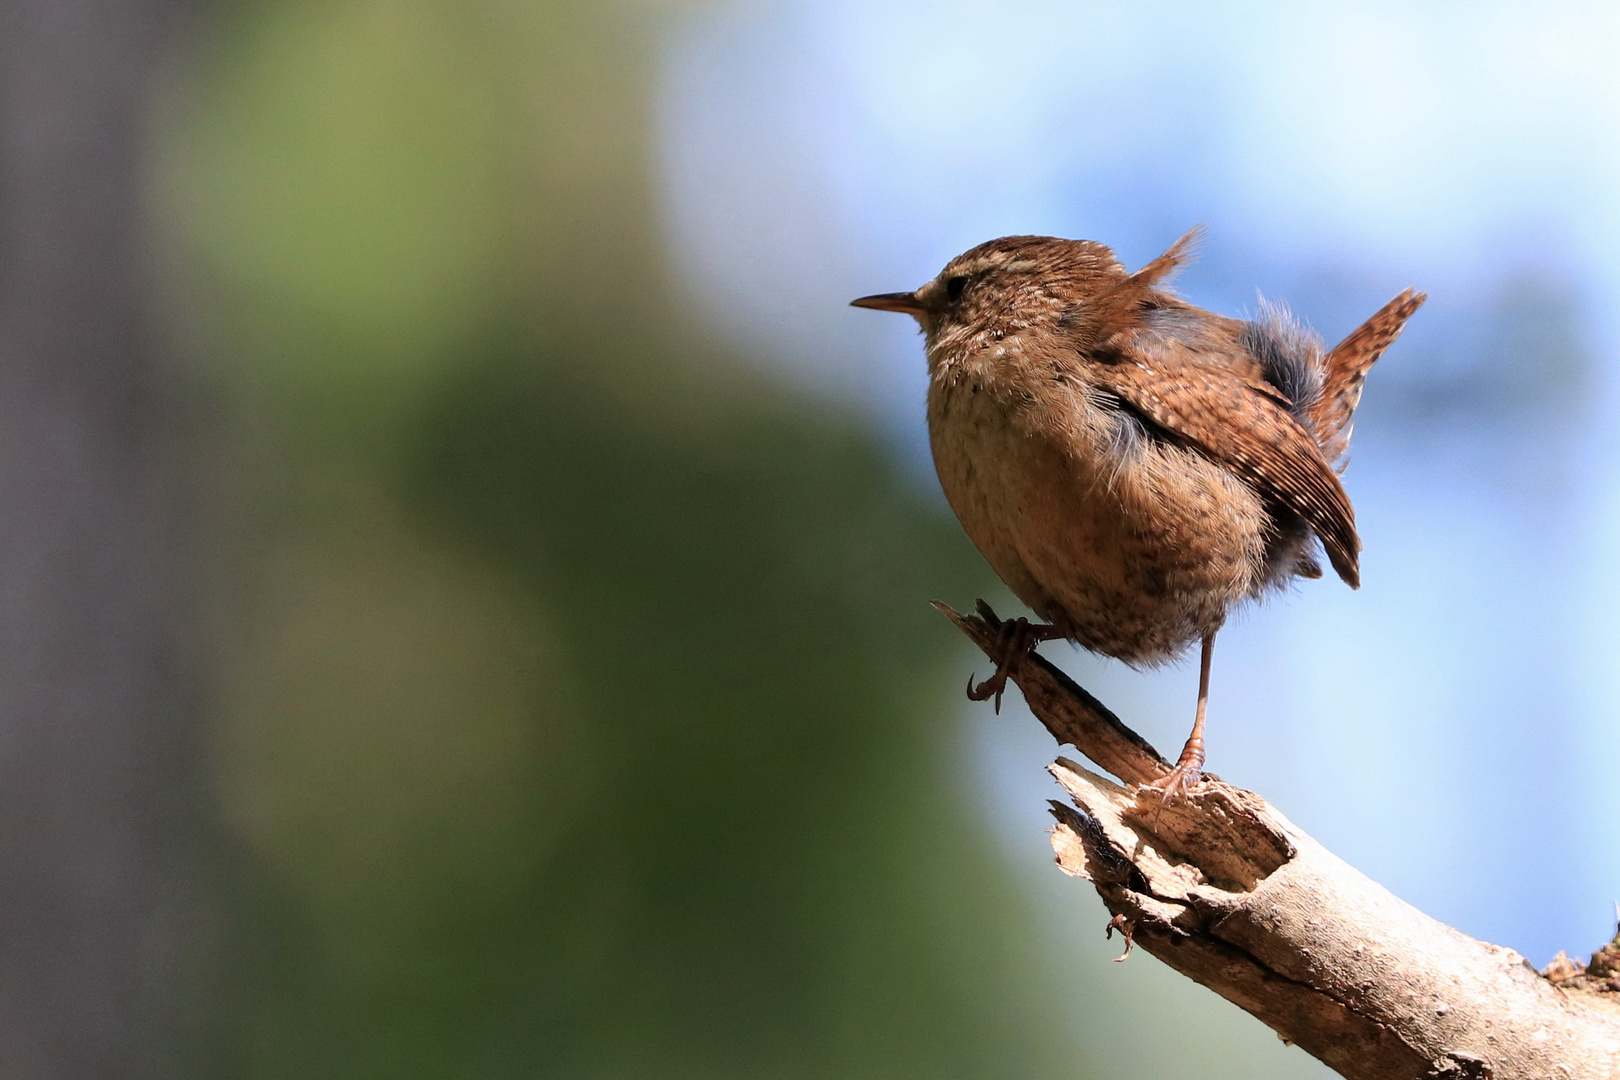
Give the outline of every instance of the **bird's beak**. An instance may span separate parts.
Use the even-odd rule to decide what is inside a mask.
[[[862,297],[851,302],[850,306],[908,314],[915,316],[923,314],[924,309],[915,292],[896,292],[898,293],[879,294]]]

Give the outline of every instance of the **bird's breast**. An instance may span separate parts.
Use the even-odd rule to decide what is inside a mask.
[[[1087,379],[1083,366],[1045,369],[1019,356],[1013,341],[934,368],[928,400],[930,439],[941,487],[968,535],[1003,581],[1028,605],[1086,647],[1135,663],[1150,663],[1167,658],[1223,621],[1228,607],[1263,586],[1267,512],[1253,490],[1197,452],[1154,436]]]

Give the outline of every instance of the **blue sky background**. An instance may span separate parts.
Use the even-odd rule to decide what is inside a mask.
[[[923,486],[933,488],[922,423],[923,357],[911,321],[846,308],[851,296],[917,286],[954,254],[996,234],[1043,233],[1103,240],[1136,266],[1200,221],[1209,228],[1201,259],[1179,282],[1190,300],[1230,314],[1253,309],[1257,292],[1285,301],[1332,342],[1408,284],[1432,298],[1369,382],[1347,479],[1366,545],[1361,591],[1322,581],[1236,618],[1218,641],[1211,712],[1211,769],[1261,792],[1338,853],[1432,915],[1545,963],[1558,948],[1585,953],[1613,933],[1620,882],[1620,813],[1611,763],[1620,758],[1620,707],[1612,678],[1620,642],[1620,457],[1614,436],[1620,247],[1620,10],[1596,4],[1261,5],[796,1],[696,15],[668,57],[661,123],[670,259],[689,299],[748,354],[812,396],[867,410]],[[1082,887],[1052,880],[1044,839],[1049,743],[1018,706],[998,719],[964,704],[964,767],[999,834],[1052,914],[1052,935],[1093,937],[1101,909]],[[1301,1054],[1274,1055],[1243,1022],[1151,970],[1147,959],[1081,979],[1078,1026],[1111,1022],[1148,998],[1179,1001],[1187,1023],[1149,1041],[1147,1066],[1206,1059],[1209,1038],[1250,1040],[1249,1075],[1318,1075]],[[1191,664],[1153,674],[1050,645],[1053,656],[1169,754],[1189,723],[1196,674]]]

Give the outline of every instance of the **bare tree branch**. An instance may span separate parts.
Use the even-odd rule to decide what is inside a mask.
[[[1590,970],[1566,961],[1542,977],[1519,953],[1467,937],[1406,904],[1313,841],[1259,796],[1210,777],[1183,802],[1167,806],[1138,786],[1166,774],[1169,766],[1149,745],[1048,662],[1036,657],[1012,673],[1032,710],[1059,742],[1074,746],[1124,785],[1060,757],[1050,770],[1073,799],[1073,806],[1053,801],[1056,860],[1066,872],[1089,879],[1129,939],[1182,973],[1234,1002],[1351,1080],[1486,1080],[1617,1080],[1620,1069],[1620,979],[1605,982],[1607,955],[1620,962],[1620,946],[1599,951]],[[936,605],[992,657],[1001,623],[983,603],[974,617]]]

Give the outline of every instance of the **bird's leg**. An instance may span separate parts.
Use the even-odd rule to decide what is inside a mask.
[[[1034,624],[1020,617],[999,622],[997,642],[993,653],[998,667],[990,678],[975,686],[972,675],[968,681],[967,694],[970,700],[981,701],[994,698],[995,713],[999,714],[1000,703],[1008,678],[1040,642],[1060,638],[1063,634],[1057,627],[1047,624]],[[988,606],[981,601],[979,607],[981,616],[990,621],[995,618]]]
[[[1200,781],[1205,760],[1204,730],[1212,655],[1215,632],[1210,632],[1202,639],[1199,688],[1194,725],[1176,764],[1169,774],[1149,786],[1163,793],[1163,801],[1167,803],[1181,799]]]

